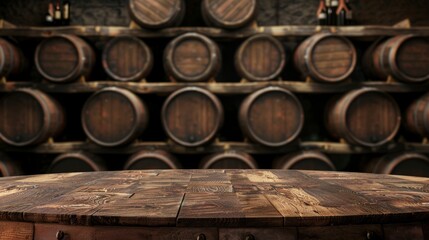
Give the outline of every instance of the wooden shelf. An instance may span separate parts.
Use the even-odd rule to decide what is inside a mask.
[[[257,144],[242,142],[216,142],[212,144],[200,147],[192,148],[184,147],[171,142],[139,142],[123,147],[109,148],[101,147],[92,143],[86,142],[66,142],[62,143],[47,143],[33,147],[14,147],[6,145],[0,145],[1,151],[8,152],[18,152],[52,154],[57,154],[75,151],[85,151],[103,154],[131,154],[141,150],[163,150],[178,154],[205,154],[221,152],[229,150],[234,151],[241,151],[253,154],[278,154],[287,153],[292,151],[305,150],[318,150],[330,154],[356,154],[379,153],[384,153],[398,151],[409,151],[425,153],[429,153],[429,144],[413,143],[391,143],[382,147],[374,148],[369,148],[334,142],[302,142],[288,145],[281,148],[270,148]]]
[[[130,82],[100,81],[92,82],[80,82],[64,84],[49,83],[15,82],[8,82],[0,84],[0,92],[9,92],[19,88],[35,88],[50,93],[88,93],[97,91],[107,87],[118,87],[127,89],[140,94],[163,93],[171,93],[183,87],[191,86],[204,88],[216,94],[248,94],[265,87],[272,86],[276,86],[286,88],[293,92],[302,93],[333,93],[344,92],[365,87],[373,87],[383,91],[395,93],[416,92],[422,92],[429,91],[429,83],[419,84],[406,84],[395,82],[391,83],[385,82],[349,82],[337,84],[333,84],[310,82],[288,81],[252,82],[246,82],[224,83],[217,82],[207,83],[184,83],[162,82],[155,83],[141,82],[140,83]]]
[[[205,27],[181,27],[169,28],[157,31],[153,31],[141,29],[136,29],[120,26],[75,26],[53,27],[42,27],[16,26],[1,19],[0,24],[0,36],[31,37],[45,37],[57,34],[70,34],[87,37],[102,37],[131,36],[147,38],[174,37],[189,32],[197,32],[213,38],[226,38],[231,39],[246,38],[258,33],[267,33],[279,38],[294,37],[306,37],[320,32],[329,33],[334,33],[342,36],[353,37],[368,37],[393,36],[403,34],[418,34],[422,36],[429,36],[429,27],[418,27],[406,28],[386,26],[357,26],[335,27],[301,25],[277,26],[251,27],[234,31],[230,31],[217,28]]]

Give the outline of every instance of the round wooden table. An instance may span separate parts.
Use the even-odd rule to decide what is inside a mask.
[[[156,239],[241,239],[245,240],[262,239],[330,239],[405,239],[410,240],[429,239],[429,179],[424,178],[353,173],[305,171],[255,170],[153,170],[149,171],[133,171],[56,174],[0,178],[0,240],[97,239],[101,240]]]

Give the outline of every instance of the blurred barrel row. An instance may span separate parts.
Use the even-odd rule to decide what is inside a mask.
[[[99,156],[86,152],[74,152],[62,154],[55,157],[49,164],[42,173],[86,172],[95,171],[122,170],[174,169],[183,169],[182,163],[186,159],[179,159],[172,154],[161,150],[155,150],[153,151],[139,151],[132,155],[118,168],[109,168],[106,160]],[[429,177],[429,159],[427,155],[411,152],[399,152],[397,153],[389,154],[376,158],[364,161],[359,164],[356,170],[364,172],[383,174],[409,175]],[[307,150],[303,151],[293,152],[275,158],[270,161],[270,167],[275,169],[333,171],[337,170],[336,166],[329,156],[321,152],[312,150]],[[203,169],[259,169],[258,162],[250,155],[244,152],[230,151],[220,153],[210,154],[203,157],[198,162],[198,168]],[[23,174],[21,167],[15,160],[4,154],[0,154],[0,176],[13,176]]]
[[[429,137],[429,93],[411,91],[429,80],[429,40],[416,34],[384,37],[372,42],[356,38],[347,38],[331,33],[318,33],[312,36],[280,39],[271,35],[268,28],[245,39],[238,37],[253,27],[258,5],[256,0],[201,0],[201,15],[204,21],[192,25],[213,27],[212,31],[226,32],[239,36],[234,39],[225,37],[213,39],[198,32],[198,27],[183,28],[178,36],[170,28],[180,25],[186,13],[187,0],[130,0],[128,8],[133,36],[99,37],[82,37],[54,32],[42,38],[26,37],[0,39],[0,76],[6,87],[0,95],[0,176],[45,173],[156,169],[263,169],[267,168],[305,170],[352,171],[423,176],[429,177],[429,159],[420,149],[412,148],[412,143],[422,143]],[[249,81],[259,89],[249,94],[224,90],[225,94],[214,94],[203,87],[221,82],[241,82]],[[387,93],[375,88],[354,89],[354,83],[364,81],[401,82],[395,85],[411,89],[398,93]],[[270,86],[272,81],[306,81],[307,92],[293,92],[285,88]],[[350,87],[350,91],[335,95],[315,91],[313,81],[333,88]],[[135,93],[132,89],[144,89],[147,82],[170,84],[156,84],[162,91],[155,90],[146,94]],[[94,92],[82,88],[103,85],[105,80],[119,81],[118,87],[106,87]],[[139,31],[157,33],[163,38],[137,38]],[[19,88],[15,81],[33,82],[36,88]],[[335,155],[328,147],[334,145],[349,149]],[[172,92],[169,87],[185,86]],[[65,152],[61,146],[74,151],[56,155]],[[41,85],[49,94],[37,89]],[[320,144],[313,150],[311,142]],[[252,154],[244,152],[247,146]]]
[[[284,44],[274,37],[264,34],[257,34],[244,41],[236,50],[234,63],[236,72],[241,78],[251,81],[264,81],[277,80],[288,64],[292,64],[301,75],[301,79],[311,79],[319,82],[330,83],[337,83],[349,79],[356,68],[358,60],[357,50],[354,45],[349,39],[339,36],[321,33],[308,38],[295,49],[293,56],[287,56]],[[401,35],[382,41],[378,41],[368,48],[363,57],[362,68],[367,77],[371,79],[384,81],[390,78],[406,83],[420,83],[429,80],[429,69],[426,65],[429,60],[429,39],[413,35]],[[165,74],[170,81],[193,82],[211,81],[217,79],[222,66],[222,58],[221,49],[216,42],[205,36],[198,33],[186,33],[170,41],[164,49],[162,61]],[[90,79],[97,58],[94,49],[84,40],[74,35],[57,35],[44,40],[36,47],[34,61],[37,71],[43,78],[52,82],[62,83],[75,81],[82,77]],[[134,37],[123,36],[112,39],[104,45],[101,56],[102,67],[109,78],[118,81],[140,81],[145,79],[151,72],[154,66],[154,57],[150,47],[142,40]],[[3,55],[0,71],[1,76],[12,77],[26,70],[27,62],[18,48],[11,43],[1,38],[0,43],[0,54]],[[291,58],[293,63],[288,62]]]
[[[224,121],[224,108],[228,106],[221,102],[218,97],[207,90],[197,87],[186,87],[173,92],[163,101],[162,106],[151,106],[161,112],[160,116],[151,115],[145,98],[125,89],[114,87],[108,87],[94,93],[85,100],[80,115],[80,122],[72,121],[67,122],[66,111],[56,99],[37,89],[19,89],[3,95],[0,99],[0,138],[7,144],[18,147],[37,145],[59,136],[65,127],[72,128],[82,127],[85,134],[90,141],[103,147],[115,147],[129,144],[139,139],[154,122],[160,121],[166,136],[178,145],[192,148],[209,144],[217,137]],[[415,100],[402,113],[395,99],[389,94],[374,88],[361,88],[340,95],[331,97],[325,106],[322,115],[307,121],[307,124],[325,125],[327,132],[338,141],[343,140],[349,144],[367,147],[379,147],[394,141],[402,124],[411,132],[423,138],[429,137],[429,93]],[[308,127],[305,123],[305,113],[300,99],[293,93],[286,89],[278,87],[265,87],[243,98],[238,109],[234,110],[237,117],[237,124],[246,138],[259,145],[275,148],[295,143],[300,137],[302,129]]]

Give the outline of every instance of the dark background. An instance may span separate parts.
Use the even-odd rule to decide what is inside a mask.
[[[351,3],[357,24],[382,25],[392,25],[406,18],[410,18],[413,25],[418,26],[429,25],[429,0],[351,0]],[[319,0],[258,0],[258,14],[257,21],[259,25],[311,25],[316,24],[315,13],[317,9]],[[72,9],[71,12],[72,25],[128,25],[130,20],[127,8],[128,0],[71,0]],[[39,0],[35,1],[27,0],[0,0],[0,17],[6,20],[19,25],[42,25],[44,16],[47,11],[49,0]],[[195,22],[191,23],[190,18],[200,18],[200,4],[201,0],[187,0],[187,16],[183,25],[195,25]],[[201,19],[198,23],[204,24]]]

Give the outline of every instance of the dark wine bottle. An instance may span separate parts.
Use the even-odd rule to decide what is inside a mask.
[[[62,16],[61,11],[60,4],[59,0],[58,0],[55,7],[54,16],[54,25],[57,25],[58,26],[62,24]]]
[[[346,0],[345,2],[347,7],[349,11],[346,14],[346,19],[347,25],[353,25],[354,23],[353,18],[353,14],[352,9],[350,4],[350,0]]]
[[[337,25],[339,26],[343,26],[347,25],[347,21],[346,16],[348,11],[349,11],[345,3],[345,0],[339,0],[339,4],[336,11],[337,19]]]
[[[62,9],[63,9],[62,19],[63,25],[70,25],[70,6],[71,8],[70,2],[69,0],[65,0],[63,3]]]
[[[336,3],[338,3],[337,0],[330,0],[325,0],[326,11],[327,17],[327,25],[332,26],[336,25],[336,6],[335,8],[333,7],[334,1],[336,1]]]
[[[52,3],[49,3],[48,8],[48,10],[45,16],[44,23],[45,21],[45,25],[50,26],[54,25],[54,8]]]
[[[332,18],[331,21],[331,25],[337,25],[337,14],[336,14],[339,3],[338,0],[331,0],[331,13],[332,11],[331,18]]]
[[[325,25],[327,25],[327,14],[326,9],[327,11],[325,4],[325,0],[320,0],[319,8],[318,8],[317,12],[318,24],[322,26]]]

